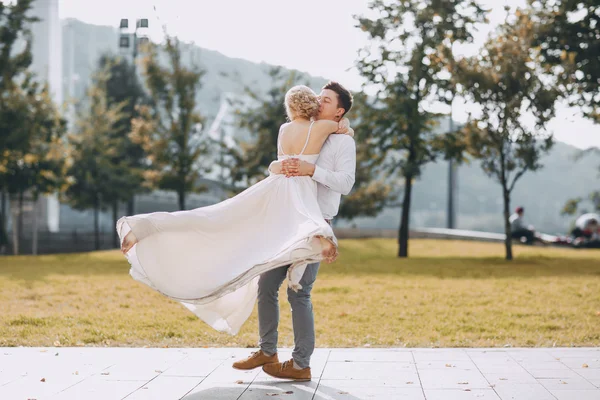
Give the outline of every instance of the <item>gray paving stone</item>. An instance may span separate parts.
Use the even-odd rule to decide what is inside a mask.
[[[142,387],[145,382],[135,381],[109,381],[101,379],[97,377],[92,377],[66,389],[50,398],[53,400],[78,400],[82,399],[91,400],[120,399],[124,398]],[[41,396],[36,399],[42,398],[46,398]]]
[[[481,400],[499,400],[500,398],[493,389],[471,389],[467,390],[463,389],[447,389],[443,390],[437,389],[425,389],[425,395],[427,400],[468,400],[472,399]]]
[[[219,366],[225,362],[220,359],[204,359],[200,357],[189,357],[173,365],[163,371],[163,375],[170,376],[193,377],[205,377],[212,373]]]
[[[414,400],[425,400],[423,393],[418,381],[410,385],[403,382],[396,381],[366,380],[321,380],[315,396],[315,400],[321,400],[342,399],[346,400],[361,399],[391,399]]]
[[[574,369],[574,372],[580,376],[584,377],[585,379],[592,380],[596,380],[600,381],[600,369],[587,369],[583,368],[581,369]]]
[[[585,356],[583,355],[579,357],[572,357],[566,356],[560,358],[560,362],[570,368],[575,369],[573,370],[580,369],[600,369],[600,357],[596,356]]]
[[[576,378],[580,376],[575,372],[569,369],[534,369],[530,370],[527,370],[534,378],[539,379],[550,379],[571,378]]]
[[[459,370],[449,369],[447,370],[419,370],[419,376],[424,389],[488,389],[490,384],[479,371],[469,370]]]
[[[203,378],[179,376],[160,376],[145,384],[138,390],[126,397],[126,400],[179,400],[201,383]]]
[[[418,370],[425,369],[446,369],[448,368],[466,370],[477,370],[477,365],[473,361],[465,360],[449,361],[434,360],[430,361],[417,362],[416,365]]]
[[[590,382],[580,377],[574,378],[552,379],[538,379],[539,384],[540,383],[549,390],[592,390],[597,389]]]
[[[317,349],[311,361],[313,380],[305,383],[284,381],[265,375],[260,368],[250,371],[237,371],[230,366],[234,361],[248,356],[253,349],[209,348],[179,349],[100,348],[0,348],[0,400],[38,399],[66,400],[95,399],[109,400],[178,399],[192,400],[209,399],[255,399],[264,398],[325,400],[384,399],[435,400],[492,399],[529,400],[562,399],[577,400],[600,399],[600,353],[597,348],[532,349]],[[282,361],[291,358],[291,349],[282,349],[279,354]]]
[[[328,362],[323,373],[322,378],[327,380],[336,379],[358,380],[395,379],[406,381],[414,381],[418,380],[414,364],[403,362],[388,362],[384,363],[372,362]]]
[[[287,400],[312,400],[317,389],[318,383],[313,381],[311,382],[297,382],[281,381],[275,382],[253,382],[249,387],[242,395],[239,399],[242,400],[247,400],[264,399],[274,397]]]
[[[388,362],[413,362],[413,354],[409,351],[398,351],[394,350],[384,351],[374,351],[370,350],[362,351],[347,351],[339,350],[330,352],[329,361],[340,361],[344,362],[346,361],[363,362],[367,361]]]
[[[498,385],[494,387],[495,392],[499,395],[502,400],[557,400],[543,385],[539,384],[525,384],[503,385]]]
[[[237,400],[248,388],[250,384],[238,384],[211,382],[213,383],[206,382],[202,382],[182,398],[182,400]]]
[[[551,393],[555,396],[557,400],[599,400],[599,395],[598,391],[594,390],[552,390]]]
[[[484,373],[484,377],[488,380],[489,384],[496,385],[503,384],[501,385],[524,384],[534,384],[538,383],[536,379],[529,373],[523,369],[523,372],[517,372],[510,370],[498,373]]]
[[[469,361],[471,360],[468,354],[464,350],[460,349],[419,349],[413,351],[414,357],[417,363],[433,361],[443,361],[447,362],[458,361]]]

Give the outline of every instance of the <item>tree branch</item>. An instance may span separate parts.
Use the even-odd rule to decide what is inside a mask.
[[[517,181],[520,177],[521,177],[527,172],[528,168],[529,167],[524,167],[523,169],[516,174],[514,178],[512,183],[509,188],[509,193],[511,193],[514,188]]]

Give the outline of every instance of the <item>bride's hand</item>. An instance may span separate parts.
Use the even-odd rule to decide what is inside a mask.
[[[334,133],[339,134],[346,134],[352,137],[354,137],[354,130],[350,127],[350,123],[348,118],[344,118],[339,122],[338,126],[338,130]]]
[[[137,243],[137,238],[133,233],[133,231],[130,231],[125,237],[122,244],[121,249],[122,253],[125,254]]]
[[[343,118],[339,121],[338,126],[338,130],[334,133],[339,134],[346,134],[348,131],[350,127],[350,123],[348,118]]]

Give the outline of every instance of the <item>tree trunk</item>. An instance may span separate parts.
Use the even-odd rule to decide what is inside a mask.
[[[406,176],[405,181],[404,196],[402,208],[398,239],[399,246],[398,257],[408,257],[408,243],[409,225],[410,207],[411,203],[412,181],[412,176]]]
[[[23,217],[24,211],[23,213],[24,203],[24,192],[20,190],[18,200],[18,236],[19,246],[20,248],[20,243],[22,243],[23,233]]]
[[[118,218],[118,210],[119,202],[115,200],[113,203],[112,207],[113,225],[113,234],[112,238],[113,242],[113,247],[116,248],[120,248],[119,244],[118,235],[116,230],[116,226]]]
[[[133,216],[135,212],[135,196],[132,196],[132,198],[128,200],[127,205],[127,216]]]
[[[0,193],[0,254],[6,254],[8,250],[8,240],[7,229],[6,229],[8,217],[7,210],[7,196],[6,191],[3,187]]]
[[[14,207],[12,203],[16,200],[14,196],[10,196],[12,197],[9,202],[9,209],[11,213],[12,229],[12,248],[13,255],[19,255],[19,226],[18,222],[19,218],[19,209],[17,203],[17,207]]]
[[[94,207],[94,226],[95,246],[95,250],[99,250],[100,248],[99,233],[99,202],[96,200]]]
[[[186,201],[186,194],[183,190],[178,193],[178,197],[179,209],[183,211],[184,209],[185,211]]]
[[[512,249],[512,243],[511,228],[509,220],[510,216],[510,193],[506,187],[506,183],[502,182],[504,208],[503,216],[504,216],[505,233],[506,237],[505,239],[506,260],[513,260]]]
[[[32,219],[33,217],[32,226],[32,236],[33,234],[32,241],[32,254],[37,256],[38,252],[38,204],[39,200],[38,195],[34,195],[33,208],[33,212]]]
[[[18,219],[18,209],[16,209],[12,216],[12,233],[13,255],[18,255],[19,253],[19,240],[18,223],[16,222]]]

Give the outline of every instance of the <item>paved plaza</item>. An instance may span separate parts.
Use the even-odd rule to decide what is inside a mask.
[[[355,399],[456,400],[476,399],[529,400],[600,400],[600,348],[474,349],[317,349],[312,360],[313,381],[301,383],[277,380],[264,374],[260,368],[250,371],[236,371],[231,366],[233,361],[248,356],[253,349],[215,348],[0,348],[0,400],[52,399],[69,400],[155,399],[160,400],[241,399],[304,399],[308,400]],[[290,358],[291,350],[280,350],[280,361]]]

